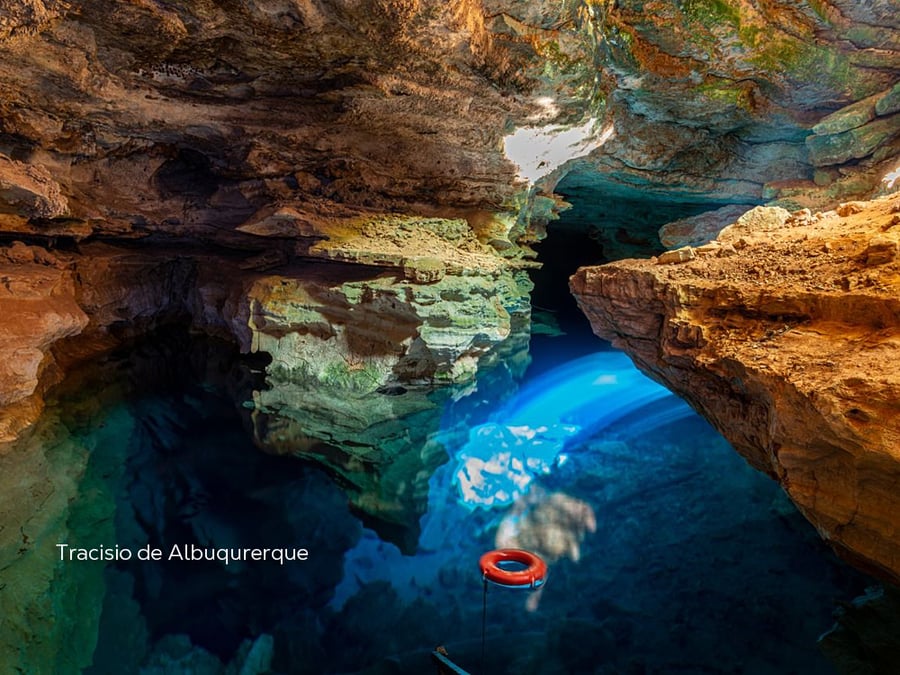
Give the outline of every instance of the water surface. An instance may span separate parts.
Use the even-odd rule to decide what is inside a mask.
[[[260,672],[297,673],[429,673],[428,652],[440,643],[472,673],[832,673],[816,646],[837,602],[850,600],[867,581],[835,559],[772,481],[751,469],[708,424],[602,344],[567,336],[532,338],[529,369],[520,358],[496,358],[472,384],[435,393],[386,391],[372,396],[425,396],[432,408],[416,404],[415,434],[401,424],[389,437],[412,439],[396,463],[308,437],[292,448],[296,435],[285,435],[273,455],[272,433],[284,428],[248,403],[265,386],[259,364],[249,364],[224,347],[170,334],[110,358],[64,384],[33,438],[2,459],[0,514],[7,535],[0,550],[3,659],[28,673],[169,673]],[[309,560],[294,563],[161,560],[59,561],[57,543],[75,546],[149,549],[306,548]],[[540,595],[492,587],[487,594],[485,664],[481,664],[483,591],[477,559],[498,544],[537,548],[550,562],[549,580]]]

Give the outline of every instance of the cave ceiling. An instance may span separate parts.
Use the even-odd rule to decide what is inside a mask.
[[[469,0],[255,0],[243,2],[200,0],[24,0],[0,8],[0,226],[6,233],[69,234],[73,236],[142,237],[155,233],[234,244],[248,238],[240,233],[278,209],[290,208],[286,236],[323,233],[329,220],[371,211],[464,216],[472,220],[523,209],[527,185],[504,150],[504,139],[520,128],[584,127],[586,138],[571,161],[548,162],[537,189],[548,196],[562,179],[588,199],[645,194],[692,203],[749,203],[819,189],[825,200],[874,189],[897,149],[897,75],[900,57],[897,2],[727,2],[723,0],[512,2]],[[810,128],[828,115],[868,99],[873,107],[883,98],[882,112],[864,116],[810,142]]]

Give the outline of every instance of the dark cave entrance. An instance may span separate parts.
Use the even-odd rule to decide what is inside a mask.
[[[535,287],[532,293],[532,351],[536,361],[534,368],[538,371],[555,364],[543,364],[539,354],[558,351],[540,349],[544,341],[555,339],[561,333],[567,335],[565,358],[572,358],[610,348],[609,344],[593,335],[589,322],[579,308],[569,289],[569,278],[582,266],[597,265],[625,258],[648,258],[665,250],[659,239],[658,231],[665,223],[722,207],[721,203],[703,202],[685,202],[656,195],[640,198],[631,192],[625,195],[570,185],[565,179],[555,190],[573,207],[561,213],[559,219],[550,223],[547,228],[547,236],[535,246],[542,267],[530,273]]]

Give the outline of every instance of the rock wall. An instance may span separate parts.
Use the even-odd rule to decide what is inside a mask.
[[[541,111],[530,95],[562,94],[562,114],[572,116],[575,96],[566,76],[543,82],[543,60],[531,43],[533,35],[551,32],[560,15],[535,7],[486,9],[480,0],[393,2],[388,0],[304,2],[289,0],[221,5],[200,0],[167,4],[137,0],[18,3],[0,13],[0,196],[37,236],[61,218],[88,233],[140,237],[156,232],[234,243],[234,229],[257,221],[259,212],[288,208],[315,221],[368,209],[489,218],[513,203],[515,168],[503,156],[501,140],[511,119],[525,120]],[[6,186],[9,171],[19,177]]]
[[[688,202],[753,203],[772,198],[826,202],[873,191],[898,148],[897,77],[900,59],[896,12],[886,1],[860,7],[848,1],[692,0],[677,3],[591,0],[544,3],[501,0],[318,2],[283,1],[220,5],[201,0],[165,4],[140,0],[35,1],[0,11],[0,231],[79,239],[90,236],[198,238],[260,252],[260,240],[245,235],[277,220],[282,238],[328,237],[330,221],[373,211],[463,217],[487,233],[511,219],[535,215],[514,165],[504,156],[503,137],[520,127],[594,126],[595,136],[579,157],[540,181],[545,198],[562,179],[566,194],[641,196],[641,192]],[[532,240],[527,224],[520,223],[513,239]]]
[[[900,506],[895,488],[900,471],[897,449],[900,438],[900,376],[894,367],[900,335],[898,299],[900,202],[896,197],[846,204],[828,213],[789,212],[779,208],[756,208],[719,234],[717,240],[696,248],[685,247],[650,260],[628,260],[580,270],[571,280],[572,289],[597,334],[628,352],[641,369],[679,394],[711,421],[752,465],[777,479],[797,506],[836,549],[859,566],[896,583],[900,578],[900,543],[895,516]]]
[[[790,2],[714,0],[686,0],[682,2],[641,2],[622,0],[577,3],[576,22],[588,36],[597,66],[593,108],[604,129],[603,141],[585,157],[566,165],[547,182],[571,197],[658,195],[684,202],[751,203],[778,198],[799,206],[824,206],[878,190],[882,176],[895,166],[900,128],[894,105],[900,55],[896,7],[887,2],[861,6],[851,2]]]
[[[42,408],[40,396],[44,389],[58,381],[60,373],[55,360],[49,353],[54,344],[83,330],[89,319],[75,298],[75,282],[71,271],[56,257],[41,249],[20,244],[0,250],[0,379],[0,442],[11,440],[30,422],[34,420]]]
[[[0,250],[8,264],[0,266],[0,307],[7,318],[1,328],[0,400],[2,440],[11,441],[40,411],[40,393],[58,380],[63,367],[88,359],[165,324],[178,324],[237,343],[243,352],[268,354],[273,388],[298,386],[331,393],[336,401],[358,400],[375,391],[396,386],[459,382],[473,379],[480,357],[527,328],[530,315],[528,265],[502,258],[494,249],[480,243],[464,220],[431,219],[425,222],[387,217],[343,222],[341,235],[319,243],[301,258],[285,254],[252,259],[196,249],[83,243],[78,252],[56,252],[18,243]]]

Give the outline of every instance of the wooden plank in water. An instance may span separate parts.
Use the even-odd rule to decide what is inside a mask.
[[[471,675],[451,661],[443,648],[439,647],[431,653],[432,660],[437,666],[439,675]]]

